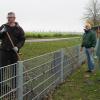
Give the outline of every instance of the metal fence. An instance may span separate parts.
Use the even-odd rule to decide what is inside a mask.
[[[40,100],[51,91],[65,80],[67,79],[67,77],[72,74],[74,70],[81,66],[82,62],[85,60],[85,56],[84,52],[80,53],[79,48],[79,46],[75,46],[70,48],[58,50],[57,51],[42,55],[37,57],[22,61],[19,61],[18,63],[10,65],[0,68],[0,100]]]

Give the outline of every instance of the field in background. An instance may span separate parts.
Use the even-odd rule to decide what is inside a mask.
[[[64,40],[52,42],[41,42],[29,43],[25,43],[24,47],[21,49],[21,53],[22,53],[21,57],[22,59],[26,59],[37,56],[44,54],[49,52],[54,51],[58,49],[65,48],[79,44],[81,40],[79,39],[75,39],[71,40],[72,39],[68,40]]]
[[[27,39],[28,38],[62,38],[75,37],[80,37],[81,35],[81,33],[65,33],[57,32],[59,33],[55,32],[26,32],[25,34]]]

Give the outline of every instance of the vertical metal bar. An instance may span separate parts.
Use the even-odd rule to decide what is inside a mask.
[[[98,67],[100,70],[100,57],[98,57]]]
[[[81,56],[83,56],[83,52],[84,51],[80,52],[80,46],[77,46],[78,58],[78,66],[81,66],[83,57]]]
[[[61,84],[64,80],[64,68],[63,70],[64,66],[64,49],[61,49]]]
[[[78,60],[77,58],[78,62],[77,61],[79,67],[81,64],[81,59],[80,50],[80,46],[77,46],[77,52]]]
[[[17,96],[18,99],[16,100],[23,100],[23,62],[22,61],[18,61],[18,62],[17,66],[18,64],[17,69],[17,76],[18,74],[17,81],[18,93],[18,98]]]

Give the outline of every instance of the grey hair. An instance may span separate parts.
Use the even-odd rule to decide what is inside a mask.
[[[15,17],[15,13],[14,12],[10,12],[9,11],[8,16],[10,15],[14,15]]]

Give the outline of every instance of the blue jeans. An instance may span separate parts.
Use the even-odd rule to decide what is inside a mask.
[[[88,47],[88,50],[86,47],[85,50],[87,58],[88,68],[90,71],[94,70],[95,65],[94,61],[93,54]]]

